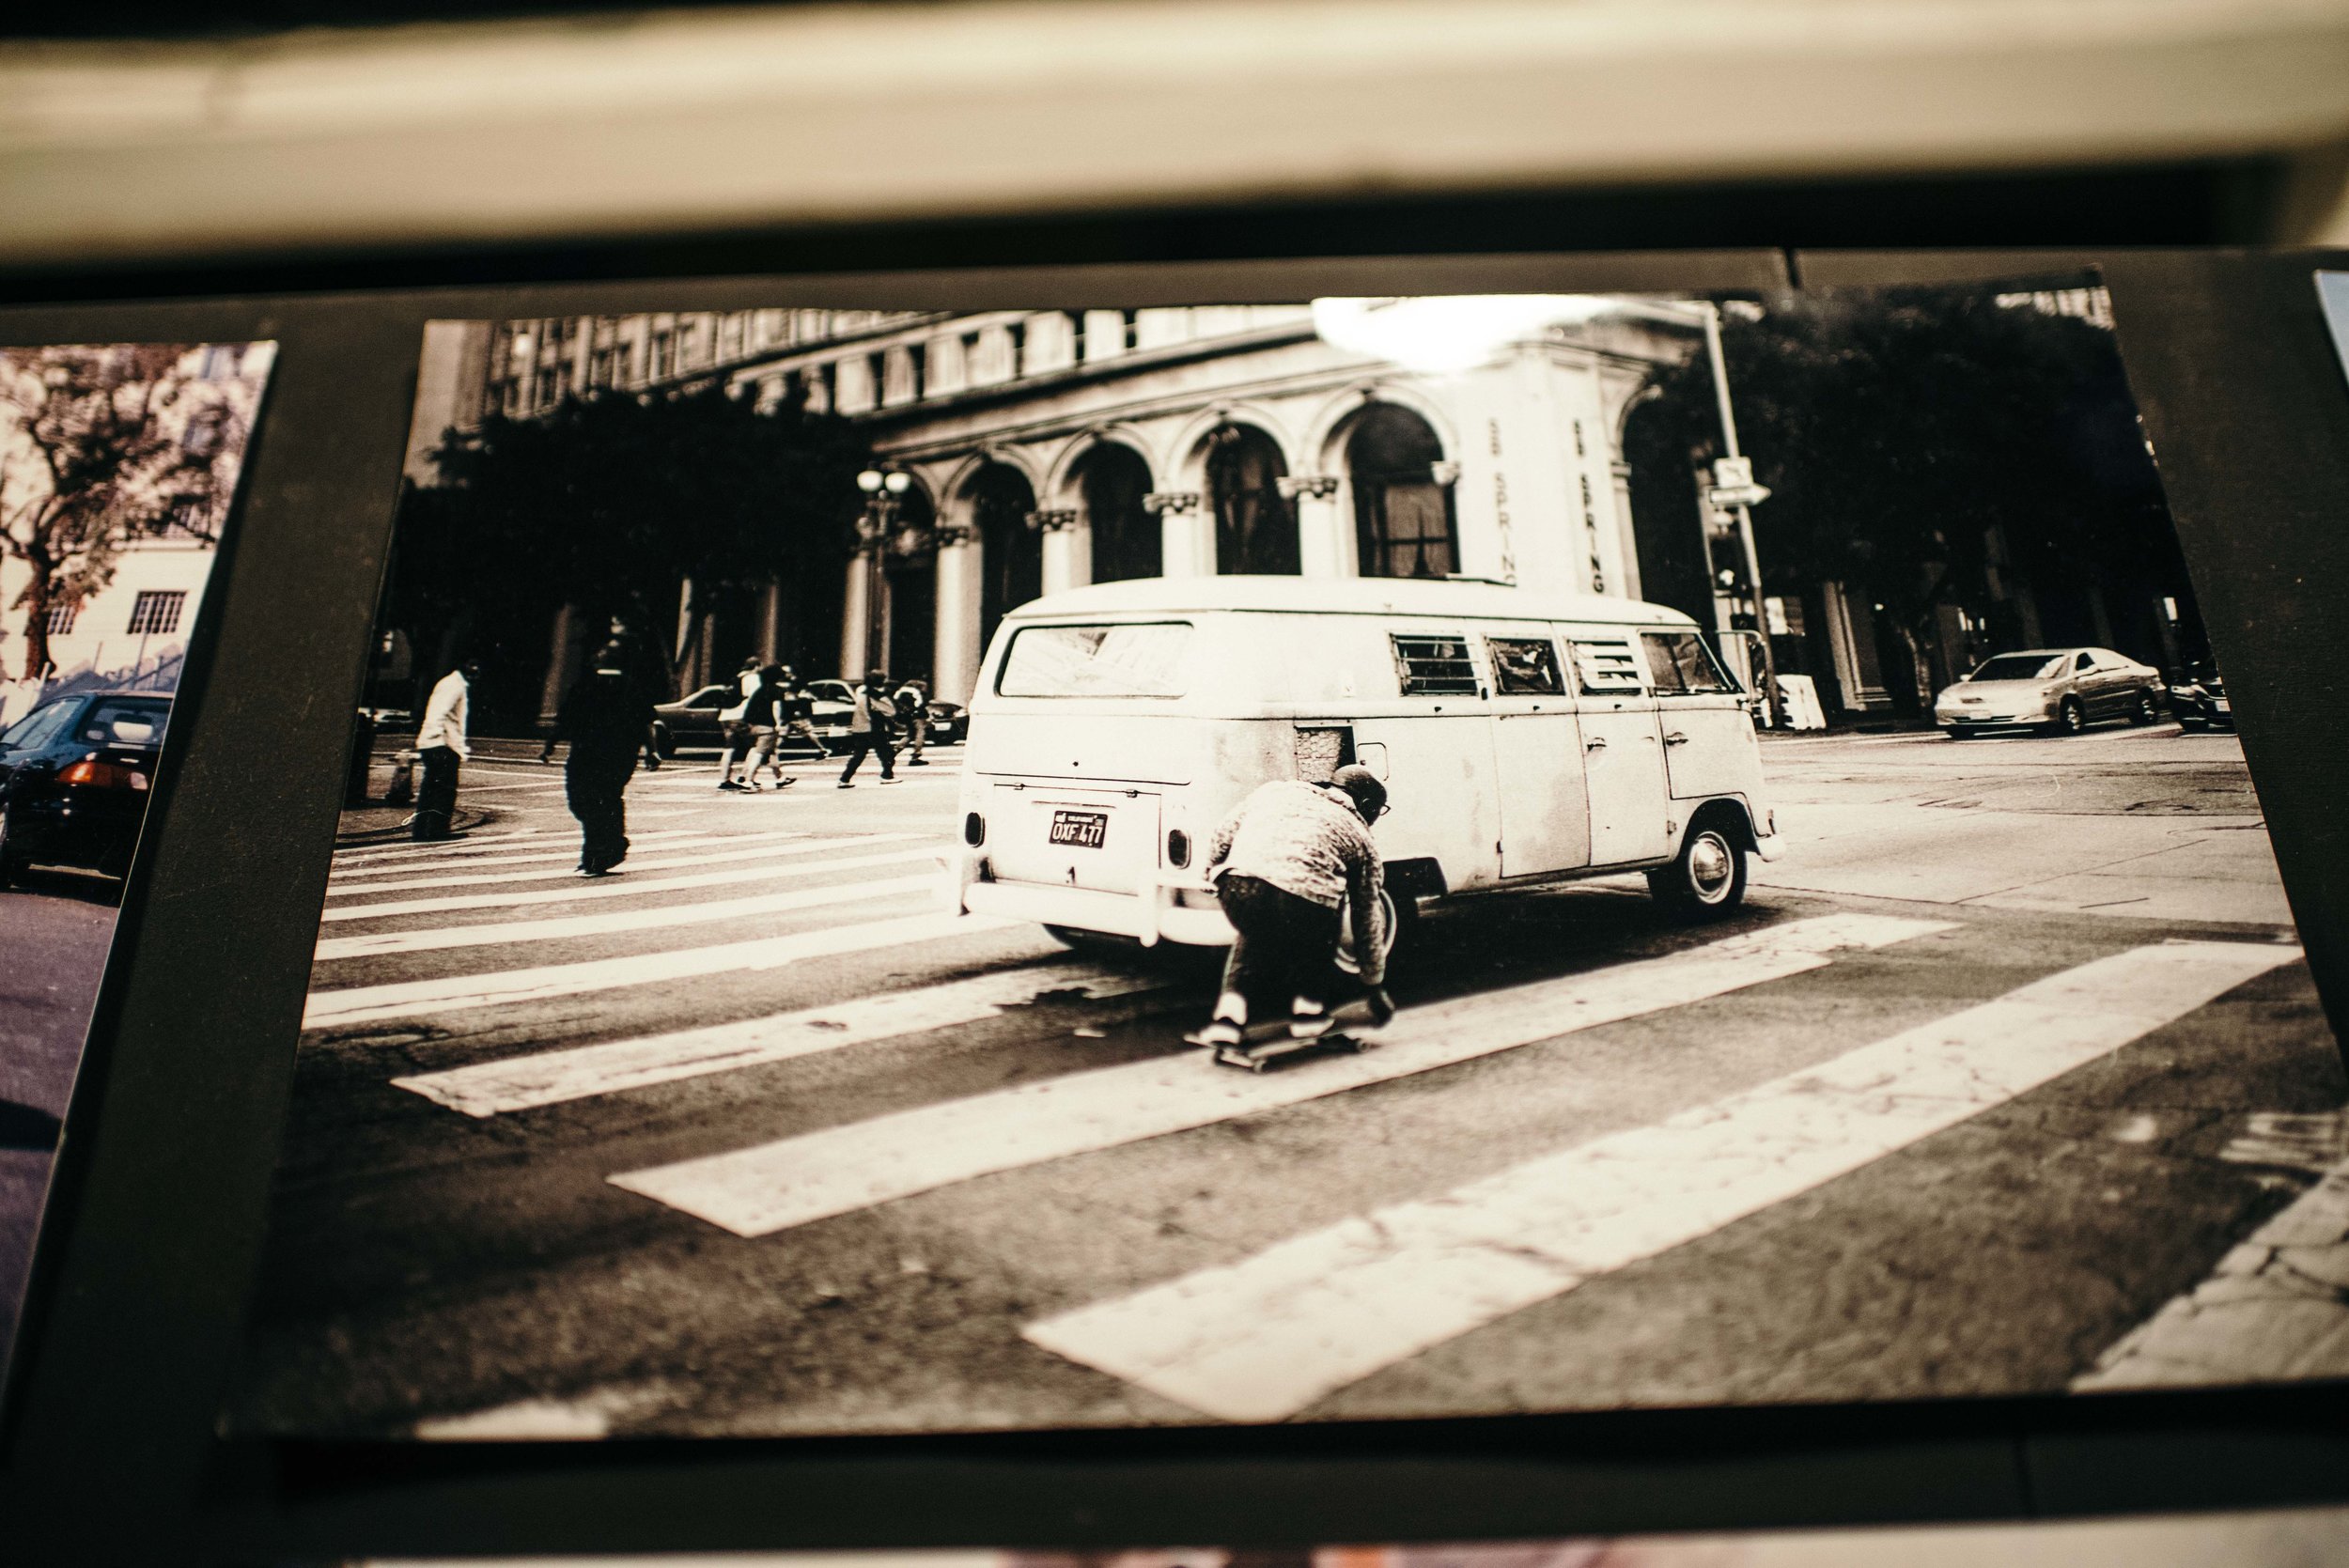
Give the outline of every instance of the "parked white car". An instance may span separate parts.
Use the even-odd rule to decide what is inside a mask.
[[[1038,921],[1073,939],[1095,934],[1206,945],[1228,944],[1233,934],[1199,868],[1207,836],[1241,800],[1268,779],[1318,779],[1357,761],[1387,782],[1392,811],[1376,825],[1390,890],[1407,917],[1417,900],[1644,869],[1658,899],[1688,918],[1718,918],[1739,905],[1750,853],[1775,860],[1781,850],[1745,696],[1686,615],[1635,601],[1456,582],[1217,577],[1142,580],[1080,589],[1030,602],[1007,616],[992,639],[973,698],[960,800],[962,844],[955,897],[962,911]]]
[[[2137,724],[2150,724],[2158,717],[2164,679],[2158,670],[2099,646],[2030,650],[1995,656],[1937,695],[1934,707],[1936,722],[1954,740],[1988,731],[2024,727],[2077,735],[2103,718],[2124,718]]]

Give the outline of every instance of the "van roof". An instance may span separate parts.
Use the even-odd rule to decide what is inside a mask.
[[[1643,625],[1695,626],[1690,616],[1668,607],[1623,598],[1517,587],[1487,581],[1220,575],[1203,577],[1134,579],[1062,591],[1021,604],[1006,618],[1019,620],[1097,613],[1232,611],[1348,614],[1390,614]]]

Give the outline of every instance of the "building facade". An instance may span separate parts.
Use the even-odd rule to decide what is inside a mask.
[[[11,722],[47,697],[82,690],[176,691],[191,630],[202,607],[242,456],[243,432],[249,433],[274,355],[272,343],[207,345],[188,350],[177,372],[200,385],[204,396],[177,398],[155,416],[173,443],[203,440],[190,431],[196,421],[209,421],[212,430],[233,430],[235,446],[213,458],[213,479],[202,500],[179,503],[160,524],[140,526],[119,542],[101,582],[46,611],[48,669],[26,670],[26,566],[14,557],[0,557],[0,668],[16,678],[0,678],[0,722]]]
[[[841,585],[837,673],[861,672],[871,649],[894,676],[927,674],[940,696],[967,698],[988,639],[1003,612],[1042,593],[1124,578],[1268,571],[1315,577],[1467,575],[1532,586],[1640,597],[1623,424],[1656,369],[1703,351],[1701,307],[1633,301],[1518,302],[1497,321],[1484,301],[1402,301],[948,314],[786,310],[440,324],[424,365],[410,474],[427,482],[440,432],[498,411],[520,418],[596,389],[648,390],[720,383],[766,404],[796,397],[863,424],[879,459],[912,480],[892,515],[869,514]]]

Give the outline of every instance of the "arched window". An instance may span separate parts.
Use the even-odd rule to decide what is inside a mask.
[[[1363,410],[1345,445],[1356,515],[1360,573],[1364,577],[1441,578],[1460,569],[1452,494],[1449,488],[1437,483],[1433,468],[1443,458],[1440,444],[1427,423],[1416,413],[1393,404],[1377,403]]]
[[[1286,475],[1285,463],[1276,443],[1263,431],[1246,426],[1224,425],[1207,436],[1206,486],[1216,527],[1217,571],[1221,574],[1300,574],[1299,533],[1291,502],[1279,493],[1278,481]]]
[[[1107,582],[1160,576],[1163,572],[1162,528],[1159,519],[1144,509],[1143,502],[1152,486],[1147,463],[1128,446],[1105,441],[1085,453],[1077,462],[1073,475],[1090,528],[1093,582]]]
[[[981,644],[984,648],[1004,613],[1042,594],[1042,560],[1040,537],[1029,520],[1035,507],[1032,487],[1019,472],[1003,463],[992,463],[978,471],[968,486],[972,520],[982,545]]]

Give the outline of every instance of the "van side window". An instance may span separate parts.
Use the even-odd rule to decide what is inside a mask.
[[[1695,632],[1643,633],[1641,640],[1653,683],[1659,695],[1729,694],[1741,690],[1719,666],[1703,638]]]
[[[1584,642],[1577,641],[1570,644],[1583,694],[1641,694],[1643,688],[1636,657],[1627,642]]]
[[[1548,639],[1520,639],[1486,638],[1487,647],[1494,670],[1497,694],[1510,695],[1562,695],[1563,689],[1552,644]]]
[[[1465,636],[1411,636],[1390,634],[1401,693],[1405,695],[1426,694],[1477,694],[1480,687]]]

